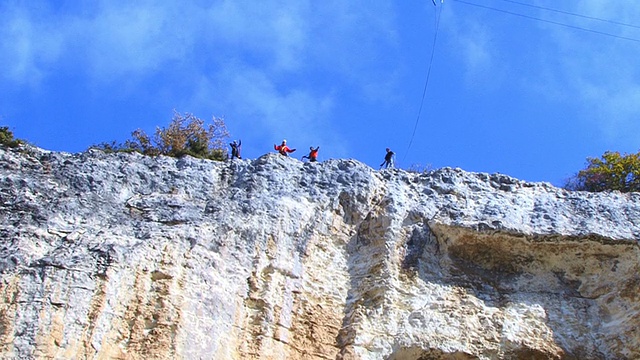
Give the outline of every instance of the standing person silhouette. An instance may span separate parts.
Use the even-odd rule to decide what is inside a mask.
[[[240,151],[241,147],[241,140],[238,141],[234,140],[233,142],[229,144],[231,148],[231,159],[232,159],[236,158],[241,159]]]
[[[385,165],[385,169],[391,167],[392,169],[394,165],[393,162],[393,157],[395,154],[394,152],[389,149],[391,148],[386,148],[386,154],[383,162],[380,166],[381,169],[383,165],[384,167]]]

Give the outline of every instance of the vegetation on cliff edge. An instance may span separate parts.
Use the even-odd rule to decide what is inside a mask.
[[[206,124],[205,121],[189,113],[181,114],[175,111],[172,120],[167,128],[157,127],[152,138],[139,128],[131,133],[132,138],[121,144],[114,142],[95,145],[89,148],[99,149],[108,152],[136,152],[151,156],[163,155],[177,157],[189,155],[194,157],[221,161],[227,159],[227,151],[225,147],[225,143],[229,136],[224,119],[213,117],[211,124]]]
[[[0,145],[1,145],[13,148],[17,147],[22,144],[24,143],[24,141],[19,139],[14,138],[14,134],[13,133],[8,127],[4,126],[5,127],[0,127]]]
[[[625,154],[623,155],[618,152],[607,151],[599,158],[588,158],[586,168],[580,171],[574,176],[567,181],[564,187],[570,190],[580,190],[592,192],[596,192],[616,190],[623,192],[640,192],[640,151],[635,154]]]

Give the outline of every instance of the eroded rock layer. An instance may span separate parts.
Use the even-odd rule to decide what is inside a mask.
[[[54,153],[35,148],[0,151],[0,358],[75,359],[575,359],[640,359],[640,277],[639,272],[640,194],[568,192],[543,183],[527,183],[503,175],[470,173],[449,168],[418,174],[397,170],[376,171],[354,160],[334,160],[308,164],[272,153],[258,159],[223,163],[187,158],[145,157],[135,154],[106,154],[95,150],[80,154]]]

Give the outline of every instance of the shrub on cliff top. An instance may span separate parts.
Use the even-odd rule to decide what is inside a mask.
[[[580,190],[594,192],[617,190],[623,192],[640,192],[640,151],[635,154],[626,154],[622,155],[618,152],[613,152],[607,151],[599,158],[587,158],[587,168],[580,171],[566,182],[565,187],[570,190]]]
[[[13,148],[17,147],[21,144],[23,144],[23,140],[15,139],[14,136],[13,132],[7,127],[0,127],[0,143],[1,145]]]
[[[181,114],[175,111],[172,120],[167,128],[157,127],[153,138],[146,134],[143,130],[139,129],[132,132],[132,138],[121,145],[114,143],[103,143],[93,147],[109,152],[138,152],[149,156],[163,155],[178,157],[189,155],[199,158],[203,158],[221,161],[227,159],[227,152],[224,144],[229,135],[223,119],[214,117],[211,124],[207,125],[205,121],[189,113]]]
[[[425,173],[426,173],[432,170],[433,168],[431,164],[425,164],[425,165],[418,163],[414,163],[409,166],[406,170],[407,172],[420,174]]]

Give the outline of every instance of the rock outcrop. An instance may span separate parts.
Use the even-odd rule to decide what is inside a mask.
[[[500,174],[472,173],[446,168],[420,174],[396,170],[376,171],[354,160],[329,160],[322,163],[305,163],[275,154],[225,163],[189,158],[146,157],[136,154],[106,154],[97,150],[73,155],[23,147],[21,151],[0,149],[0,359],[545,359],[640,359],[640,194],[568,192],[545,183],[528,183]]]

